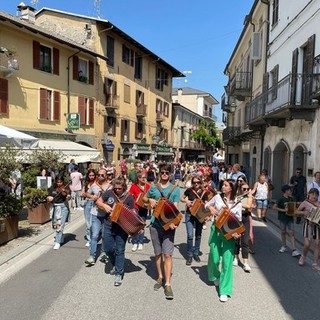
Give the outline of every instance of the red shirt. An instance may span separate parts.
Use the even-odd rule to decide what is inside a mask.
[[[140,208],[136,203],[136,199],[137,199],[140,193],[145,192],[145,193],[150,189],[151,185],[147,183],[146,183],[143,191],[141,188],[141,187],[136,184],[132,184],[129,190],[129,193],[133,195],[134,199],[134,201],[135,209],[139,210]]]

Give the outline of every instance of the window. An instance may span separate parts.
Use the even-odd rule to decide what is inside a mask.
[[[270,77],[272,82],[270,87],[272,88],[272,100],[275,100],[277,98],[278,88],[277,83],[278,85],[278,83],[279,65],[276,65],[270,72]]]
[[[107,78],[105,78],[104,89],[104,91],[106,99],[106,105],[110,105],[117,104],[117,82]]]
[[[137,54],[135,56],[135,66],[134,75],[135,79],[143,80],[142,79],[142,56],[141,56]]]
[[[162,113],[162,101],[160,99],[156,99],[156,111],[157,115]]]
[[[60,121],[61,105],[60,96],[60,92],[49,90],[44,88],[40,88],[40,110],[39,119],[41,120],[56,121]]]
[[[116,118],[111,116],[107,116],[109,117],[106,117],[105,125],[105,129],[104,131],[110,135],[115,136],[116,134]]]
[[[107,54],[107,58],[110,58],[107,61],[107,63],[108,65],[113,67],[114,65],[114,57],[115,59],[114,50],[114,38],[107,36],[107,48],[106,52]]]
[[[136,139],[141,139],[143,138],[144,130],[144,125],[142,121],[139,121],[136,123],[135,134]]]
[[[144,105],[144,92],[140,91],[141,90],[136,90],[136,106],[138,107]]]
[[[160,139],[163,140],[168,141],[168,129],[165,129],[163,128],[160,134]]]
[[[130,140],[130,121],[125,119],[121,120],[121,141],[125,142],[129,142]]]
[[[169,115],[169,104],[166,102],[164,102],[163,105],[163,110],[164,108],[163,112],[166,117],[170,116]]]
[[[124,87],[124,102],[129,103],[130,103],[130,86],[125,84]]]
[[[49,73],[52,73],[56,75],[59,75],[59,50],[55,48],[51,48],[47,46],[43,45],[36,41],[33,41],[33,68],[36,69]]]
[[[8,80],[0,78],[0,114],[4,115],[2,114],[8,115],[9,113],[8,94]]]
[[[163,89],[164,85],[168,86],[168,73],[160,68],[157,67],[156,70],[156,89],[163,91]]]
[[[272,26],[273,26],[278,22],[279,16],[279,0],[273,0],[272,11]]]
[[[134,51],[123,44],[122,49],[122,61],[131,66],[135,65],[134,64]]]
[[[83,125],[94,126],[94,100],[89,98],[83,97],[78,97],[78,112],[80,116],[80,125],[85,126]]]
[[[84,83],[88,83],[92,85],[94,84],[94,64],[92,61],[88,61],[83,59],[81,59],[77,56],[73,56],[73,80],[79,81]]]

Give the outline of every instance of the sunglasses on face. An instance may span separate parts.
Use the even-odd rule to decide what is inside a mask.
[[[107,174],[107,176],[112,176],[114,174],[110,173],[112,174]]]
[[[250,189],[248,188],[242,188],[243,191],[248,191]]]
[[[200,182],[199,181],[196,181],[192,182],[192,184],[200,184]]]
[[[164,174],[169,175],[169,171],[161,171],[161,174],[164,175]]]
[[[98,177],[105,177],[105,175],[103,174],[97,174]]]
[[[112,189],[117,190],[122,190],[124,188],[120,187],[116,188],[116,187]]]

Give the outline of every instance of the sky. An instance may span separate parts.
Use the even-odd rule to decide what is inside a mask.
[[[178,70],[185,73],[185,78],[174,79],[173,87],[189,87],[210,93],[220,102],[226,84],[228,80],[223,72],[241,33],[245,16],[249,13],[255,0],[201,0],[195,1],[189,0],[74,0],[24,0],[25,5],[31,5],[38,10],[44,7],[72,13],[102,18],[109,21]],[[22,0],[0,0],[0,10],[16,16],[17,6]],[[215,108],[215,114],[221,122],[221,110],[219,104]],[[100,6],[95,5],[100,2]]]

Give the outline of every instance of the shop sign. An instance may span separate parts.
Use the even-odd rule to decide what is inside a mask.
[[[67,128],[70,130],[78,130],[80,127],[80,114],[78,113],[71,113],[67,115]]]
[[[171,152],[171,150],[170,146],[164,145],[160,145],[162,146],[156,146],[156,152]]]
[[[148,144],[137,144],[136,146],[136,150],[139,151],[151,151],[150,145]]]
[[[105,142],[104,149],[107,151],[114,151],[115,146],[112,142],[111,140],[106,140]]]

